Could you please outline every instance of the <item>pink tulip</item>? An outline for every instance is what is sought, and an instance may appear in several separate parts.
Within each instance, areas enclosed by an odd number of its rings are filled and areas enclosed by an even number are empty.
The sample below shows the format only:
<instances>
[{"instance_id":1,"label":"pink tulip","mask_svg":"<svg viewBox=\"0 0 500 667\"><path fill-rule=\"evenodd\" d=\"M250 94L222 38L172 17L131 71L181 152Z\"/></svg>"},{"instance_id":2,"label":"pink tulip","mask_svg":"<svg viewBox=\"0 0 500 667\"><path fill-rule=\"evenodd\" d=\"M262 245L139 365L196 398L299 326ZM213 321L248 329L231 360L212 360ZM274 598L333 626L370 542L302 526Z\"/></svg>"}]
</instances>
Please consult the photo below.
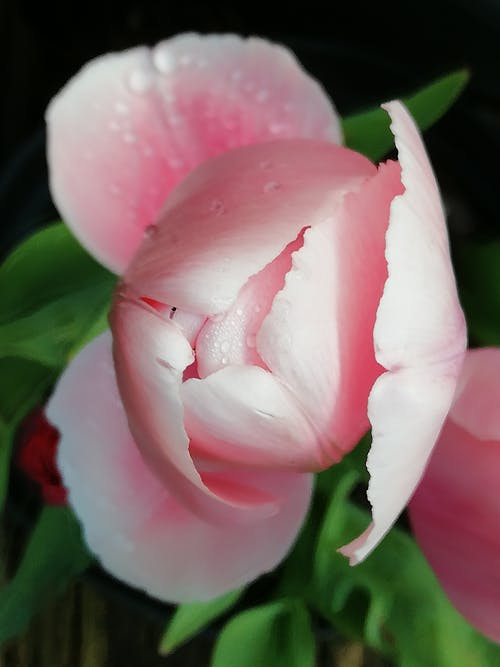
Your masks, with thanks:
<instances>
[{"instance_id":1,"label":"pink tulip","mask_svg":"<svg viewBox=\"0 0 500 667\"><path fill-rule=\"evenodd\" d=\"M66 368L51 400L47 414L62 434L58 461L71 504L82 523L88 544L108 570L121 579L164 600L204 599L221 594L273 568L286 555L306 515L313 472L329 467L352 449L371 422L374 441L368 462L373 524L343 551L355 563L365 557L391 527L417 485L451 404L465 347L465 328L450 261L445 223L437 186L419 134L400 102L387 104L400 157L377 168L363 156L340 146L339 118L323 93L285 49L257 39L186 35L161 43L151 52L144 48L101 58L88 65L53 101L47 114L52 192L60 210L81 242L102 262L122 275L110 315L111 330L90 343Z\"/></svg>"},{"instance_id":2,"label":"pink tulip","mask_svg":"<svg viewBox=\"0 0 500 667\"><path fill-rule=\"evenodd\" d=\"M409 505L411 521L418 541L442 585L453 603L469 622L495 641L500 642L500 386L500 349L481 349L468 352L454 403L422 481Z\"/></svg>"}]
</instances>

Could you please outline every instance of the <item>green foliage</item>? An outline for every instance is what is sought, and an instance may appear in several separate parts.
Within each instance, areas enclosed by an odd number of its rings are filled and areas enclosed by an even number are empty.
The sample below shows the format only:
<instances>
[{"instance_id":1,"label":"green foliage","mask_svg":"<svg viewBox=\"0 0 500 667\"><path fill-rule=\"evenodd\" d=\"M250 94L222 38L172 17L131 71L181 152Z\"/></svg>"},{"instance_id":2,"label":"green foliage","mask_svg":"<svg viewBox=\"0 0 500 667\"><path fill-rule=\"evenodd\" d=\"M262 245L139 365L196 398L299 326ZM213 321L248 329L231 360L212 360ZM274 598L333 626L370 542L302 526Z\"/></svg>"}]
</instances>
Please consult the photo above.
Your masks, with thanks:
<instances>
[{"instance_id":1,"label":"green foliage","mask_svg":"<svg viewBox=\"0 0 500 667\"><path fill-rule=\"evenodd\" d=\"M183 604L178 606L173 616L169 621L166 629L159 646L159 654L166 655L174 650L197 634L200 631L232 608L242 595L243 589L238 589L208 602Z\"/></svg>"},{"instance_id":2,"label":"green foliage","mask_svg":"<svg viewBox=\"0 0 500 667\"><path fill-rule=\"evenodd\" d=\"M349 464L340 464L319 476L323 478L320 489L331 489L329 502L314 553L310 555L314 560L312 579L304 593L309 599L311 605L345 635L361 640L367 645L394 659L398 667L419 667L426 664L435 667L478 667L489 664L500 664L500 649L480 635L461 617L448 600L412 537L399 528L393 528L379 547L362 564L350 567L346 558L337 553L337 549L365 529L369 522L369 514L351 501L348 497L362 478Z\"/></svg>"},{"instance_id":3,"label":"green foliage","mask_svg":"<svg viewBox=\"0 0 500 667\"><path fill-rule=\"evenodd\" d=\"M91 559L81 538L79 527L76 520L67 508L46 507L41 513L17 572L9 584L0 591L0 644L24 631L31 619L48 600L60 593L72 578L90 565Z\"/></svg>"},{"instance_id":4,"label":"green foliage","mask_svg":"<svg viewBox=\"0 0 500 667\"><path fill-rule=\"evenodd\" d=\"M85 252L63 223L58 223L38 231L18 246L0 267L0 507L5 498L11 449L15 432L21 420L31 408L40 402L70 358L87 342L106 328L108 309L115 277L102 267Z\"/></svg>"},{"instance_id":5,"label":"green foliage","mask_svg":"<svg viewBox=\"0 0 500 667\"><path fill-rule=\"evenodd\" d=\"M12 446L16 430L21 420L41 399L55 378L54 372L36 362L20 358L10 358L0 358L0 510L3 505L7 488L9 464Z\"/></svg>"},{"instance_id":6,"label":"green foliage","mask_svg":"<svg viewBox=\"0 0 500 667\"><path fill-rule=\"evenodd\" d=\"M233 617L222 630L215 646L211 667L299 667L315 667L315 644L307 609L301 601L294 599L284 599L247 610Z\"/></svg>"},{"instance_id":7,"label":"green foliage","mask_svg":"<svg viewBox=\"0 0 500 667\"><path fill-rule=\"evenodd\" d=\"M456 267L461 299L466 315L470 337L473 344L487 346L491 345L500 346L500 242L469 241L455 248L454 262Z\"/></svg>"},{"instance_id":8,"label":"green foliage","mask_svg":"<svg viewBox=\"0 0 500 667\"><path fill-rule=\"evenodd\" d=\"M383 157L394 147L394 140L389 128L390 121L387 113L379 107L352 115L343 120L343 129L346 146L363 154L375 161ZM402 99L414 117L421 130L425 130L435 123L452 105L461 93L468 81L469 75L468 70L459 70L441 78L416 92Z\"/></svg>"},{"instance_id":9,"label":"green foliage","mask_svg":"<svg viewBox=\"0 0 500 667\"><path fill-rule=\"evenodd\" d=\"M61 369L82 343L87 341L89 332L95 335L106 327L105 317L116 278L88 255L61 222L45 228L30 237L14 250L0 268L0 357L20 357L38 362L52 368Z\"/></svg>"}]
</instances>

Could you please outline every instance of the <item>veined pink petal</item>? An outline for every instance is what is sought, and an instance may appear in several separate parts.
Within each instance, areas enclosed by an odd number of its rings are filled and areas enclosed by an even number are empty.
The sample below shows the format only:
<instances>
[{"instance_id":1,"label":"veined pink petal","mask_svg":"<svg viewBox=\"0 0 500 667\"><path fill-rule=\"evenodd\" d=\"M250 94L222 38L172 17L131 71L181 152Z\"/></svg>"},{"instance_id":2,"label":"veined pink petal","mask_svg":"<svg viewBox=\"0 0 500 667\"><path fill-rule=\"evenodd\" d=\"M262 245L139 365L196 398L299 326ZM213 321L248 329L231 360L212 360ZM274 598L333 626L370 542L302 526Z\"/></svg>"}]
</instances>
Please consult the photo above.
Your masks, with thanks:
<instances>
[{"instance_id":1,"label":"veined pink petal","mask_svg":"<svg viewBox=\"0 0 500 667\"><path fill-rule=\"evenodd\" d=\"M268 367L293 393L316 431L323 453L312 452L311 464L323 468L340 459L344 453L354 446L368 427L366 411L369 391L380 370L374 355L372 338L376 312L387 274L384 250L390 203L402 190L399 165L393 162L383 166L358 192L347 195L340 208L317 225L305 231L303 246L292 255L292 268L286 276L285 285L275 298L272 307L257 336L257 350Z\"/></svg>"},{"instance_id":2,"label":"veined pink petal","mask_svg":"<svg viewBox=\"0 0 500 667\"><path fill-rule=\"evenodd\" d=\"M288 244L294 241L305 226L315 226L333 215L347 192L356 191L364 181L375 173L375 167L364 157L350 150L327 143L296 139L249 146L231 151L202 165L188 176L170 196L158 224L141 245L125 275L125 280L143 295L178 307L189 312L212 315L224 312L236 301L237 295L251 276L258 273L278 256Z\"/></svg>"},{"instance_id":3,"label":"veined pink petal","mask_svg":"<svg viewBox=\"0 0 500 667\"><path fill-rule=\"evenodd\" d=\"M63 217L79 239L96 258L112 270L122 273L142 240L145 228L155 222L168 193L190 171L200 163L231 148L279 138L301 137L340 142L341 134L338 115L318 83L306 74L291 52L283 47L255 38L243 39L235 35L211 35L184 34L162 42L151 50L143 47L98 58L88 64L52 101L47 112L48 136L48 156L53 197Z\"/></svg>"},{"instance_id":4,"label":"veined pink petal","mask_svg":"<svg viewBox=\"0 0 500 667\"><path fill-rule=\"evenodd\" d=\"M210 460L254 467L287 470L309 471L321 469L321 454L314 429L304 416L294 396L272 375L260 367L243 365L225 367L202 380L189 380L182 385L181 394L185 412L186 429L192 441L192 453Z\"/></svg>"},{"instance_id":5,"label":"veined pink petal","mask_svg":"<svg viewBox=\"0 0 500 667\"><path fill-rule=\"evenodd\" d=\"M61 432L58 463L69 494L69 500L83 526L86 541L106 569L123 581L165 601L178 602L209 599L250 581L261 574L274 568L287 553L303 521L309 502L311 487L311 475L262 471L255 472L233 470L219 472L220 484L236 486L240 483L259 489L262 495L275 496L279 501L278 511L271 517L242 524L237 521L223 525L209 523L190 512L151 472L144 462L129 430L116 383L112 361L110 336L107 332L88 345L67 367L48 406L48 416Z\"/></svg>"},{"instance_id":6,"label":"veined pink petal","mask_svg":"<svg viewBox=\"0 0 500 667\"><path fill-rule=\"evenodd\" d=\"M500 457L499 405L500 349L469 350L466 357L457 397L422 480L409 505L410 518L418 542L450 599L468 621L496 642L500 642Z\"/></svg>"},{"instance_id":7,"label":"veined pink petal","mask_svg":"<svg viewBox=\"0 0 500 667\"><path fill-rule=\"evenodd\" d=\"M376 359L388 371L377 379L370 396L368 413L372 427L373 441L367 464L371 475L368 496L373 508L373 523L364 534L340 550L354 564L362 560L384 536L408 501L421 477L452 402L466 343L465 323L458 299L449 253L445 219L436 182L418 131L404 106L397 101L383 106L390 115L399 155L405 192L395 199L391 207L386 249L388 277L378 311L374 334Z\"/></svg>"},{"instance_id":8,"label":"veined pink petal","mask_svg":"<svg viewBox=\"0 0 500 667\"><path fill-rule=\"evenodd\" d=\"M189 453L189 439L184 426L184 414L180 391L184 372L194 359L193 351L186 338L172 320L164 318L157 310L140 300L133 300L125 295L117 294L110 318L113 334L113 352L117 381L131 432L142 454L153 472L166 486L174 494L194 511L211 520L233 519L236 515L235 508L241 508L241 521L251 520L254 515L266 516L277 511L275 498L252 489L238 489L235 496L227 485L220 486L217 474L212 487L210 472L201 475Z\"/></svg>"}]
</instances>

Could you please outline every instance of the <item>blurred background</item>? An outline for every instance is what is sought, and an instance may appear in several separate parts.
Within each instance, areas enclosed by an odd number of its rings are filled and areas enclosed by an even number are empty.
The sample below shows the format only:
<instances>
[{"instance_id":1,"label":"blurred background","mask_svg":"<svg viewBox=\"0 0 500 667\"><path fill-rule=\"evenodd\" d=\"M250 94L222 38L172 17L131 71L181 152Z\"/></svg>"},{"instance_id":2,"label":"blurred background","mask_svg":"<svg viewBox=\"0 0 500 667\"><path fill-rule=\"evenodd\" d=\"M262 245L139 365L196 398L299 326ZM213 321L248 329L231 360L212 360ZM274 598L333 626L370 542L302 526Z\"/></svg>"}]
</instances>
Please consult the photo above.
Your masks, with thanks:
<instances>
[{"instance_id":1,"label":"blurred background","mask_svg":"<svg viewBox=\"0 0 500 667\"><path fill-rule=\"evenodd\" d=\"M500 308L500 298L483 295L476 275L471 281L468 249L484 243L494 248L500 241L500 2L496 0L421 0L417 3L391 0L381 3L338 2L297 4L213 2L154 2L131 0L57 4L0 0L0 64L1 72L0 117L0 250L2 255L33 228L56 217L47 188L43 114L50 99L85 62L102 53L155 42L181 31L230 32L259 35L288 45L310 73L320 80L343 115L410 92L453 69L468 67L471 77L469 86L454 108L426 134L426 141L445 200L460 285L473 311L482 298L485 308ZM127 608L119 591L101 593L99 581L76 586L35 623L26 638L11 647L0 660L0 667L77 667L182 665L204 667L213 638L209 634L165 661L156 655L156 645L162 624L158 610L139 601ZM322 646L324 664L355 667L385 664L356 645L332 644L330 637ZM3 544L7 571L20 550L13 532ZM500 338L480 341L500 344ZM500 252L497 261L500 286Z\"/></svg>"}]
</instances>

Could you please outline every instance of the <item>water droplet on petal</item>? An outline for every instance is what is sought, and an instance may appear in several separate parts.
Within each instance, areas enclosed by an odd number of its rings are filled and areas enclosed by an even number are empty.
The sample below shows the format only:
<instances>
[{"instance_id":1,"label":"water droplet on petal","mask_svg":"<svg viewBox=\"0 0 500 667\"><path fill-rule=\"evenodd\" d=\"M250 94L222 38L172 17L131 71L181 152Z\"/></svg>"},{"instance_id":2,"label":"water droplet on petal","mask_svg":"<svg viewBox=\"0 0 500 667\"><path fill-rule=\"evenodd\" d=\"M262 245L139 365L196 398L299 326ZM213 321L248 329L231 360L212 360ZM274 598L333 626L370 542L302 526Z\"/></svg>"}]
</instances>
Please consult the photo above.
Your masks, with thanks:
<instances>
[{"instance_id":1,"label":"water droplet on petal","mask_svg":"<svg viewBox=\"0 0 500 667\"><path fill-rule=\"evenodd\" d=\"M279 182L275 181L269 181L264 185L263 189L265 193L268 193L277 191L281 188L281 184Z\"/></svg>"},{"instance_id":2,"label":"water droplet on petal","mask_svg":"<svg viewBox=\"0 0 500 667\"><path fill-rule=\"evenodd\" d=\"M228 362L228 361L227 357L222 357L221 362L222 365L226 365Z\"/></svg>"},{"instance_id":3,"label":"water droplet on petal","mask_svg":"<svg viewBox=\"0 0 500 667\"><path fill-rule=\"evenodd\" d=\"M131 144L136 142L136 137L133 133L129 132L126 132L123 136L123 141L126 143Z\"/></svg>"},{"instance_id":4,"label":"water droplet on petal","mask_svg":"<svg viewBox=\"0 0 500 667\"><path fill-rule=\"evenodd\" d=\"M170 167L174 169L178 169L184 166L184 164L182 160L172 157L174 158L170 158L168 162Z\"/></svg>"},{"instance_id":5,"label":"water droplet on petal","mask_svg":"<svg viewBox=\"0 0 500 667\"><path fill-rule=\"evenodd\" d=\"M152 87L153 83L153 73L143 69L139 69L137 68L131 72L128 81L129 87L133 93L140 95L144 94Z\"/></svg>"},{"instance_id":6,"label":"water droplet on petal","mask_svg":"<svg viewBox=\"0 0 500 667\"><path fill-rule=\"evenodd\" d=\"M175 59L172 54L168 45L164 44L160 44L153 50L153 63L159 72L163 74L167 74L171 72L175 69Z\"/></svg>"},{"instance_id":7,"label":"water droplet on petal","mask_svg":"<svg viewBox=\"0 0 500 667\"><path fill-rule=\"evenodd\" d=\"M264 170L268 170L268 169L272 168L273 164L270 160L264 160L259 163L259 167Z\"/></svg>"},{"instance_id":8,"label":"water droplet on petal","mask_svg":"<svg viewBox=\"0 0 500 667\"><path fill-rule=\"evenodd\" d=\"M213 213L217 216L223 215L225 212L225 207L223 203L220 199L213 199L210 203L209 207L209 211Z\"/></svg>"},{"instance_id":9,"label":"water droplet on petal","mask_svg":"<svg viewBox=\"0 0 500 667\"><path fill-rule=\"evenodd\" d=\"M157 231L157 225L152 224L152 225L147 226L144 231L144 236L149 239L153 238L156 235Z\"/></svg>"},{"instance_id":10,"label":"water droplet on petal","mask_svg":"<svg viewBox=\"0 0 500 667\"><path fill-rule=\"evenodd\" d=\"M249 334L246 339L247 346L250 348L255 348L256 346L256 335L254 334Z\"/></svg>"},{"instance_id":11,"label":"water droplet on petal","mask_svg":"<svg viewBox=\"0 0 500 667\"><path fill-rule=\"evenodd\" d=\"M129 113L129 109L127 105L122 102L118 101L119 102L116 102L114 106L117 113L122 115L127 114Z\"/></svg>"},{"instance_id":12,"label":"water droplet on petal","mask_svg":"<svg viewBox=\"0 0 500 667\"><path fill-rule=\"evenodd\" d=\"M237 308L236 311L236 315L240 317L243 315L243 309L241 308Z\"/></svg>"},{"instance_id":13,"label":"water droplet on petal","mask_svg":"<svg viewBox=\"0 0 500 667\"><path fill-rule=\"evenodd\" d=\"M278 122L274 122L269 125L269 130L272 134L276 135L280 135L284 133L288 130L288 126L286 124Z\"/></svg>"},{"instance_id":14,"label":"water droplet on petal","mask_svg":"<svg viewBox=\"0 0 500 667\"><path fill-rule=\"evenodd\" d=\"M269 96L269 92L265 89L261 89L256 95L256 99L258 103L263 103L268 100Z\"/></svg>"},{"instance_id":15,"label":"water droplet on petal","mask_svg":"<svg viewBox=\"0 0 500 667\"><path fill-rule=\"evenodd\" d=\"M229 350L230 346L228 341L222 341L220 347L221 352L224 354L226 354Z\"/></svg>"}]
</instances>

